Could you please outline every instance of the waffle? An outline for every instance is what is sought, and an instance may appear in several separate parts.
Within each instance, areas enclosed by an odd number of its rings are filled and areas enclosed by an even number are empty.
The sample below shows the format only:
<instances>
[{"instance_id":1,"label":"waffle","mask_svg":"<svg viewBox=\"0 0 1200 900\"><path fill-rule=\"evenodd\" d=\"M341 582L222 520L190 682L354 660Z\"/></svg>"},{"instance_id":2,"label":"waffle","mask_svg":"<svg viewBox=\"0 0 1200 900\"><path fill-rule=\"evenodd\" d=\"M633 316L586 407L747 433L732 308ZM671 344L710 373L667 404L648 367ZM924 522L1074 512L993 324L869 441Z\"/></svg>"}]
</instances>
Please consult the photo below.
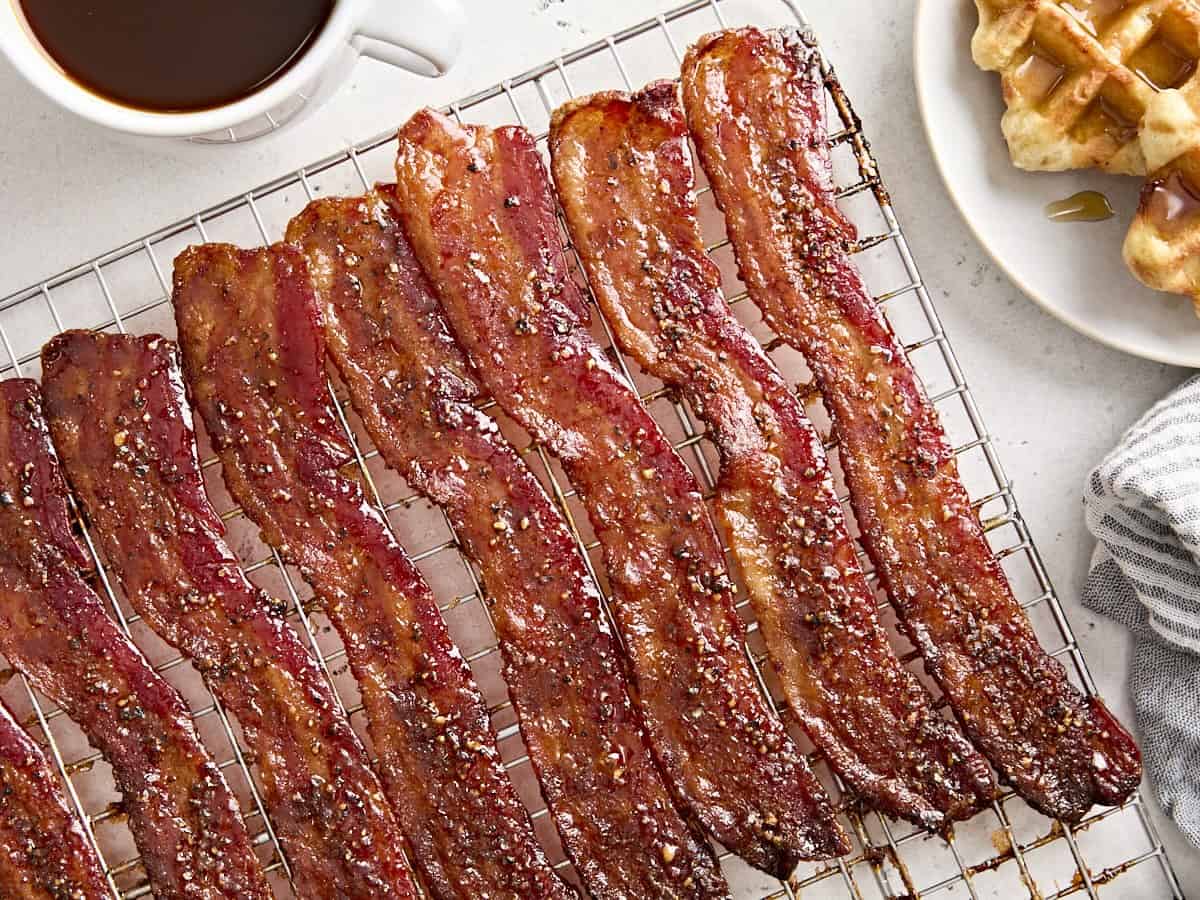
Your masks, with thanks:
<instances>
[{"instance_id":1,"label":"waffle","mask_svg":"<svg viewBox=\"0 0 1200 900\"><path fill-rule=\"evenodd\" d=\"M1150 287L1192 296L1200 314L1200 141L1200 5L1194 0L976 0L980 21L972 42L972 54L980 68L1000 73L1006 109L1001 125L1015 166L1033 171L1097 168L1111 173L1149 176L1138 212L1125 242L1124 257L1133 274Z\"/></svg>"},{"instance_id":2,"label":"waffle","mask_svg":"<svg viewBox=\"0 0 1200 900\"><path fill-rule=\"evenodd\" d=\"M1198 96L1188 97L1183 91L1167 91L1154 98L1143 121L1141 142L1151 175L1143 189L1138 209L1124 243L1123 253L1126 264L1137 278L1151 288L1190 296L1200 316L1200 105Z\"/></svg>"},{"instance_id":3,"label":"waffle","mask_svg":"<svg viewBox=\"0 0 1200 900\"><path fill-rule=\"evenodd\" d=\"M1000 72L1007 110L1001 123L1015 165L1026 170L1051 171L1094 167L1119 174L1146 174L1148 170L1138 129L1149 104L1161 90L1179 89L1188 94L1196 91L1200 9L1193 0L976 0L980 22L972 42L973 58L982 69Z\"/></svg>"}]
</instances>

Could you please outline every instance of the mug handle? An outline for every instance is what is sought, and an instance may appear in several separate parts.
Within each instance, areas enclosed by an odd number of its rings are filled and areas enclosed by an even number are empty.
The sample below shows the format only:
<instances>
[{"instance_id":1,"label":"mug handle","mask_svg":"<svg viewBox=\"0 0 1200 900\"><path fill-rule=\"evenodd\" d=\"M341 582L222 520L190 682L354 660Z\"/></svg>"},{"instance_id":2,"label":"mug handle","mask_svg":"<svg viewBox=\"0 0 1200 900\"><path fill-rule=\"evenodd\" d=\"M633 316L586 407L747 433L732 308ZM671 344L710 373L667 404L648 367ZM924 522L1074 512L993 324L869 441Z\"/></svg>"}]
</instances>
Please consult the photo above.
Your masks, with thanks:
<instances>
[{"instance_id":1,"label":"mug handle","mask_svg":"<svg viewBox=\"0 0 1200 900\"><path fill-rule=\"evenodd\" d=\"M415 73L435 76L445 74L455 62L461 50L467 19L459 0L421 0L398 3L393 0L375 0L364 13L356 28L351 43L363 55Z\"/></svg>"}]
</instances>

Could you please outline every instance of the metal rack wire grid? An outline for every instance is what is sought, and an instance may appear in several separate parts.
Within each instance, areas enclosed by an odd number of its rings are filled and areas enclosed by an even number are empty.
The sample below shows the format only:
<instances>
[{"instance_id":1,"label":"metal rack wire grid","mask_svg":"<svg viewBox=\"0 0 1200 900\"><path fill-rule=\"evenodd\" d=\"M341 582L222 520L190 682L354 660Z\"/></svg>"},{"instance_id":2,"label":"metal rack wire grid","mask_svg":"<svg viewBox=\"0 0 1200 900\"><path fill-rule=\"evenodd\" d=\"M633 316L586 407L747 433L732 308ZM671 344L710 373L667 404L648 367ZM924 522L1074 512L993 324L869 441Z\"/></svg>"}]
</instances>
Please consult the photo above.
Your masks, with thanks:
<instances>
[{"instance_id":1,"label":"metal rack wire grid","mask_svg":"<svg viewBox=\"0 0 1200 900\"><path fill-rule=\"evenodd\" d=\"M942 839L868 811L847 794L783 707L741 586L738 605L749 624L749 656L767 690L838 804L855 849L841 860L801 866L785 884L755 872L725 853L721 861L738 898L870 898L1001 897L1184 897L1140 796L1069 826L1040 816L1010 792ZM831 136L842 205L861 230L855 257L940 411L989 539L1044 643L1086 691L1095 691L1088 671L897 220L858 118L831 68L825 67L829 107L841 124ZM282 236L287 220L315 196L361 192L376 180L391 180L395 132L388 132L0 300L0 377L37 375L39 347L66 327L175 334L166 266L186 244L219 239L253 246ZM450 105L449 111L465 121L526 124L544 144L550 111L571 96L676 75L683 48L706 31L733 25L806 26L792 0L695 0ZM499 672L497 646L476 572L460 551L448 522L385 467L335 384L359 468L393 527L443 602L443 614L487 697L501 751L548 850L566 875L574 879L542 803ZM95 585L124 629L188 701L200 732L235 790L279 898L295 897L288 866L261 802L254 761L236 725L204 687L191 665L146 628L110 577L82 519L78 524L96 563ZM61 711L15 676L2 693L46 745L105 862L115 896L130 900L150 894L105 763ZM217 460L205 444L201 450L209 490L252 580L289 603L289 619L307 641L365 740L362 709L339 642L300 578L266 546L223 489ZM798 355L779 344L747 299L711 196L701 181L700 196L710 251L725 273L728 301L798 388L819 428L829 424ZM597 309L596 331L711 494L717 458L701 424L683 403L620 356ZM603 590L598 547L574 493L557 465L510 422L502 422L561 506ZM907 663L930 686L916 654L892 628ZM829 458L837 476L837 446L829 441ZM881 595L881 616L895 625Z\"/></svg>"}]
</instances>

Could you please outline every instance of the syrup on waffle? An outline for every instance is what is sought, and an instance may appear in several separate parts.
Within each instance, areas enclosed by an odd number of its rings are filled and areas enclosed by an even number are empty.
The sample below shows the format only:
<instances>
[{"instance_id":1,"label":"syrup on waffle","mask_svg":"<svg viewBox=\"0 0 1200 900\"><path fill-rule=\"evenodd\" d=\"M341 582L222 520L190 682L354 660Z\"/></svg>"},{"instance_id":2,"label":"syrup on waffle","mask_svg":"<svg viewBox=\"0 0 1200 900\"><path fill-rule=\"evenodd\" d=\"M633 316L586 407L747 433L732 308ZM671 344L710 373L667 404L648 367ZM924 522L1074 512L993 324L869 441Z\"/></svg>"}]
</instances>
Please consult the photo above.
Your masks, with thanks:
<instances>
[{"instance_id":1,"label":"syrup on waffle","mask_svg":"<svg viewBox=\"0 0 1200 900\"><path fill-rule=\"evenodd\" d=\"M1196 84L1200 11L1193 0L975 0L981 21L972 41L973 58L982 69L1000 72L1007 110L1001 124L1015 165L1023 169L1047 171L1095 167L1122 174L1147 174L1147 165L1139 138L1139 124L1157 92L1171 89L1200 90Z\"/></svg>"},{"instance_id":2,"label":"syrup on waffle","mask_svg":"<svg viewBox=\"0 0 1200 900\"><path fill-rule=\"evenodd\" d=\"M1124 259L1135 276L1152 288L1192 296L1200 314L1200 5L1196 0L976 0L980 22L972 42L973 58L982 69L1000 73L1006 110L1001 124L1014 164L1025 170L1052 171L1095 167L1115 174L1149 175L1138 211L1125 242Z\"/></svg>"},{"instance_id":3,"label":"syrup on waffle","mask_svg":"<svg viewBox=\"0 0 1200 900\"><path fill-rule=\"evenodd\" d=\"M1200 316L1200 189L1200 149L1192 149L1166 164L1143 187L1139 207L1125 239L1123 254L1126 264L1137 278L1150 288L1190 296L1198 316Z\"/></svg>"}]
</instances>

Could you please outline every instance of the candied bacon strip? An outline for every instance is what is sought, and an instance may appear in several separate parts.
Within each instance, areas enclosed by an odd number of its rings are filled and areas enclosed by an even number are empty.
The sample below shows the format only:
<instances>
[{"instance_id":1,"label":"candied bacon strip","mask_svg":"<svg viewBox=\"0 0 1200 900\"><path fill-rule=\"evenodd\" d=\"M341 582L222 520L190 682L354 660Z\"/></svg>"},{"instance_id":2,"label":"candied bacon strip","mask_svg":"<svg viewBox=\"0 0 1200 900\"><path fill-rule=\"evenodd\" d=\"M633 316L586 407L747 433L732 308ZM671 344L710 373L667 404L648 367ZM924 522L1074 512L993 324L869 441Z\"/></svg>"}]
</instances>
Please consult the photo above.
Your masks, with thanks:
<instances>
[{"instance_id":1,"label":"candied bacon strip","mask_svg":"<svg viewBox=\"0 0 1200 900\"><path fill-rule=\"evenodd\" d=\"M486 386L505 411L559 457L585 505L604 552L616 608L652 745L681 802L714 837L751 864L784 878L800 859L824 858L844 852L848 846L825 793L757 686L743 649L745 629L734 608L722 552L696 481L617 369L589 334L584 300L567 273L548 177L531 136L522 128L465 127L429 110L418 113L402 128L397 166L399 206L405 229L440 298L452 328Z\"/></svg>"},{"instance_id":2,"label":"candied bacon strip","mask_svg":"<svg viewBox=\"0 0 1200 900\"><path fill-rule=\"evenodd\" d=\"M295 632L284 622L282 606L248 581L222 538L224 527L205 494L175 345L159 336L130 336L71 330L54 338L42 350L44 407L61 462L134 609L165 639L192 660L214 694L238 720L248 747L257 759L267 811L288 858L299 896L318 898L414 898L416 894L402 850L403 836L364 751L332 690Z\"/></svg>"},{"instance_id":3,"label":"candied bacon strip","mask_svg":"<svg viewBox=\"0 0 1200 900\"><path fill-rule=\"evenodd\" d=\"M785 695L803 727L850 788L880 810L934 830L972 814L993 798L994 783L989 767L955 727L940 716L916 678L901 665L878 620L874 601L846 529L820 438L777 369L723 300L720 271L704 251L685 124L675 82L659 82L634 95L607 92L572 102L555 112L550 137L554 174L570 234L618 342L650 373L682 392L709 428L721 460L716 499Z\"/></svg>"},{"instance_id":4,"label":"candied bacon strip","mask_svg":"<svg viewBox=\"0 0 1200 900\"><path fill-rule=\"evenodd\" d=\"M361 476L341 471L355 458L340 425L324 375L325 350L322 317L302 254L286 245L244 252L228 245L210 244L188 249L175 262L174 302L186 374L195 404L221 458L226 484L268 542L309 581L345 644L349 663L359 684L384 784L410 845L425 886L438 898L575 898L577 893L555 874L535 838L529 817L503 767L485 706L468 665L454 646L430 589L391 532L382 514L367 500Z\"/></svg>"},{"instance_id":5,"label":"candied bacon strip","mask_svg":"<svg viewBox=\"0 0 1200 900\"><path fill-rule=\"evenodd\" d=\"M0 702L0 858L0 896L14 900L110 900L113 896L106 879L102 862L72 809L44 751L18 724L6 706Z\"/></svg>"},{"instance_id":6,"label":"candied bacon strip","mask_svg":"<svg viewBox=\"0 0 1200 900\"><path fill-rule=\"evenodd\" d=\"M327 349L349 389L351 400L383 458L416 488L444 509L465 552L478 563L502 651L503 673L535 771L566 850L593 898L655 897L728 898L728 891L708 843L682 819L652 756L626 687L619 648L603 619L598 596L561 514L492 418L474 407L481 394L465 357L452 338L431 289L391 211L392 188L382 186L365 197L315 200L289 224L287 239L304 250L324 312Z\"/></svg>"},{"instance_id":7,"label":"candied bacon strip","mask_svg":"<svg viewBox=\"0 0 1200 900\"><path fill-rule=\"evenodd\" d=\"M80 575L91 563L72 533L65 486L42 413L40 392L33 381L16 379L0 383L0 652L42 692L65 711L109 763L152 889L159 900L268 900L270 893L232 793L200 740L183 701L104 612L102 603Z\"/></svg>"},{"instance_id":8,"label":"candied bacon strip","mask_svg":"<svg viewBox=\"0 0 1200 900\"><path fill-rule=\"evenodd\" d=\"M1098 698L1085 696L1070 683L1062 666L1042 649L986 538L957 472L957 465L936 412L898 341L870 297L847 252L856 230L836 207L823 106L823 88L816 46L809 35L748 28L706 36L690 50L684 63L683 94L688 120L716 198L723 209L743 277L769 325L806 358L832 418L842 464L865 545L909 634L972 741L1025 799L1046 814L1076 821L1095 803L1116 804L1128 798L1141 780L1140 755L1133 741Z\"/></svg>"}]
</instances>

